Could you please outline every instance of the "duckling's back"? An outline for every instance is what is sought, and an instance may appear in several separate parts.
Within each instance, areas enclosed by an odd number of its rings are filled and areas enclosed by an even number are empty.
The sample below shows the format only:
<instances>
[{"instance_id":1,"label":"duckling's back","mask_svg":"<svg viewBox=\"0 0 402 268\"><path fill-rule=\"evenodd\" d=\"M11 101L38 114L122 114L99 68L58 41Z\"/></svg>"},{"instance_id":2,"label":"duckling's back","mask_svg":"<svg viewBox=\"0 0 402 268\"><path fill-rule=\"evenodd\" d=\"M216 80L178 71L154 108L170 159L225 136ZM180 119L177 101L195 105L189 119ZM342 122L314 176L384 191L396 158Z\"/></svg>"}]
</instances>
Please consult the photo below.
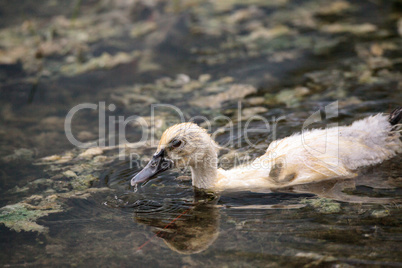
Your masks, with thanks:
<instances>
[{"instance_id":1,"label":"duckling's back","mask_svg":"<svg viewBox=\"0 0 402 268\"><path fill-rule=\"evenodd\" d=\"M402 115L402 108L398 108L389 116L382 114L375 115L355 122L349 126L310 130L273 142L269 147L265 155L256 160L266 159L272 162L268 178L270 181L274 182L279 186L285 186L318 181L338 177L351 177L355 176L354 171L359 167L378 164L402 152L401 131L400 123Z\"/></svg>"}]
</instances>

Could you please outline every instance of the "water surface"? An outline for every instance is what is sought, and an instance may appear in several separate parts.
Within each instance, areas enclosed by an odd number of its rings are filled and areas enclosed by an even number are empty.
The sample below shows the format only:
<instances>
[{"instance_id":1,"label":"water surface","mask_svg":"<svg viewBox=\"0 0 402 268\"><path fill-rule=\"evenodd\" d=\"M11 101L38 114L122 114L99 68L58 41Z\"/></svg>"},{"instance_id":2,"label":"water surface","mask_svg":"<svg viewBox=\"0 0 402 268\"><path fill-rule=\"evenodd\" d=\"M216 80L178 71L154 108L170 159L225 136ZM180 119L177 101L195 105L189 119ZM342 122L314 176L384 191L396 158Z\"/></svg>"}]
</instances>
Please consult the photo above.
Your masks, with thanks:
<instances>
[{"instance_id":1,"label":"water surface","mask_svg":"<svg viewBox=\"0 0 402 268\"><path fill-rule=\"evenodd\" d=\"M212 120L211 132L219 130L218 144L231 144L219 154L221 158L235 152L244 158L261 156L272 140L300 131L307 117L337 100L340 114L313 125L322 128L333 122L343 125L379 112L388 112L402 103L402 77L401 4L397 1L300 1L286 0L241 2L233 0L214 2L198 1L72 1L43 1L0 4L0 43L0 189L1 193L0 258L3 266L85 266L188 267L333 266L340 265L363 266L401 266L401 204L402 190L400 155L379 165L358 170L358 177L348 180L337 180L276 190L227 192L217 195L194 190L190 181L176 179L189 173L178 170L163 174L134 191L128 182L141 167L130 168L128 159L118 159L119 148L106 149L92 155L82 156L84 149L75 148L65 136L64 120L71 107L84 103L115 105L116 109L104 111L107 119L105 146L119 141L117 116L141 116L148 120L151 113L151 104L162 103L174 105L182 111L186 120L199 115L211 120L218 116L226 116L236 123L231 137L226 120ZM73 118L72 133L82 142L99 142L99 110L86 109ZM275 133L247 133L248 137L257 147L249 146L243 131L248 116L257 114L268 119L271 125L280 117ZM159 109L156 114L156 140L166 127L178 121L178 116L168 109ZM142 130L133 123L127 126L126 137L129 142L138 142ZM138 154L145 161L153 154L155 147L141 146L124 152ZM240 97L220 98L235 85L239 85ZM266 125L260 120L255 120L249 126L261 129ZM242 108L242 120L238 115L239 102ZM223 167L232 168L233 161Z\"/></svg>"}]
</instances>

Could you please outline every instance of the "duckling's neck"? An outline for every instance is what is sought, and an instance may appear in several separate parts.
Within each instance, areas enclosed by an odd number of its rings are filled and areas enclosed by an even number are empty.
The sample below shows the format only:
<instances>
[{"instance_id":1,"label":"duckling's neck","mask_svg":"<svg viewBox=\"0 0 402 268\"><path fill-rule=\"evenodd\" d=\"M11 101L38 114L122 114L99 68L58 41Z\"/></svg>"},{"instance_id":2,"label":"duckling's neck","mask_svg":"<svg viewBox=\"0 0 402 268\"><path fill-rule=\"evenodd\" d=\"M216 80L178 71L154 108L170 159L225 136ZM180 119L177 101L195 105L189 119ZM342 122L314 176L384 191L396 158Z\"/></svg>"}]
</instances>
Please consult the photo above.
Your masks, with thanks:
<instances>
[{"instance_id":1,"label":"duckling's neck","mask_svg":"<svg viewBox=\"0 0 402 268\"><path fill-rule=\"evenodd\" d=\"M190 165L191 170L192 174L192 183L195 187L204 189L208 189L213 187L216 181L217 177L217 155L214 150L210 150L203 159L201 159L194 164L195 165Z\"/></svg>"}]
</instances>

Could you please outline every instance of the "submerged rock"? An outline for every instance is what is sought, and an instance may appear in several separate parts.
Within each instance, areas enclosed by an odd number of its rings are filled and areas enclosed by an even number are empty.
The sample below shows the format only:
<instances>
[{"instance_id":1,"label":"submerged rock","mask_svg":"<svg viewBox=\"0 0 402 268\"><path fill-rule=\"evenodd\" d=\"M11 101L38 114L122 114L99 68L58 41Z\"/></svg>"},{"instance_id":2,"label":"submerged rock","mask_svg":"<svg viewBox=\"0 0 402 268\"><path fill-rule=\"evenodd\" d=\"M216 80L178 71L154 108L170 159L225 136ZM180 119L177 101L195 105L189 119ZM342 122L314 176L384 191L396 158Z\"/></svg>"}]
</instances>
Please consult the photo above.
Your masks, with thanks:
<instances>
[{"instance_id":1,"label":"submerged rock","mask_svg":"<svg viewBox=\"0 0 402 268\"><path fill-rule=\"evenodd\" d=\"M99 147L93 147L95 148L90 148L85 151L84 152L79 154L78 157L91 157L102 154L103 153L103 149Z\"/></svg>"},{"instance_id":2,"label":"submerged rock","mask_svg":"<svg viewBox=\"0 0 402 268\"><path fill-rule=\"evenodd\" d=\"M72 172L74 171L68 170L64 172L63 171L63 175L69 178L73 178L77 177L76 173Z\"/></svg>"},{"instance_id":3,"label":"submerged rock","mask_svg":"<svg viewBox=\"0 0 402 268\"><path fill-rule=\"evenodd\" d=\"M142 54L138 51L134 51L131 53L120 52L115 55L111 55L105 52L99 57L90 59L90 60L84 63L74 63L66 65L61 68L61 72L66 75L72 76L90 71L100 69L109 69L114 67L120 64L128 63L139 57Z\"/></svg>"},{"instance_id":4,"label":"submerged rock","mask_svg":"<svg viewBox=\"0 0 402 268\"><path fill-rule=\"evenodd\" d=\"M340 203L334 201L330 199L324 198L319 198L315 199L302 199L301 203L310 205L311 206L321 213L326 214L331 214L338 213L342 210L341 209Z\"/></svg>"},{"instance_id":5,"label":"submerged rock","mask_svg":"<svg viewBox=\"0 0 402 268\"><path fill-rule=\"evenodd\" d=\"M375 210L371 212L371 216L375 217L376 218L381 218L386 217L391 215L390 211L388 210Z\"/></svg>"},{"instance_id":6,"label":"submerged rock","mask_svg":"<svg viewBox=\"0 0 402 268\"><path fill-rule=\"evenodd\" d=\"M297 87L294 89L288 89L282 90L277 94L276 95L272 94L266 94L267 103L273 105L280 103L284 103L288 107L297 107L306 95L310 94L310 90L308 88L304 87Z\"/></svg>"},{"instance_id":7,"label":"submerged rock","mask_svg":"<svg viewBox=\"0 0 402 268\"><path fill-rule=\"evenodd\" d=\"M230 88L223 92L213 95L203 97L199 98L196 100L191 101L191 104L201 107L216 108L217 108L221 107L222 103L226 101L233 100L240 100L242 99L246 96L256 92L256 90L253 86L249 85L245 85L235 84L230 87Z\"/></svg>"},{"instance_id":8,"label":"submerged rock","mask_svg":"<svg viewBox=\"0 0 402 268\"><path fill-rule=\"evenodd\" d=\"M13 154L3 157L3 161L7 162L16 161L32 161L34 157L35 153L33 150L28 149L24 148L19 148L21 149L16 149Z\"/></svg>"},{"instance_id":9,"label":"submerged rock","mask_svg":"<svg viewBox=\"0 0 402 268\"><path fill-rule=\"evenodd\" d=\"M320 8L320 10L316 13L319 15L332 15L342 13L345 11L349 10L353 7L352 6L349 2L343 0L339 0L337 1L333 1L327 5Z\"/></svg>"},{"instance_id":10,"label":"submerged rock","mask_svg":"<svg viewBox=\"0 0 402 268\"><path fill-rule=\"evenodd\" d=\"M268 111L268 109L264 107L253 107L251 108L246 108L242 110L242 119L245 120L246 120L260 113L263 113Z\"/></svg>"},{"instance_id":11,"label":"submerged rock","mask_svg":"<svg viewBox=\"0 0 402 268\"><path fill-rule=\"evenodd\" d=\"M64 211L69 206L65 206L66 200L73 198L87 198L94 192L106 190L103 188L91 188L95 182L99 177L99 172L105 165L119 156L112 153L109 157L102 155L103 149L97 148L73 150L67 152L62 155L55 155L43 158L38 161L36 165L44 166L44 172L48 178L42 178L29 182L25 186L19 187L17 186L7 192L11 194L24 195L20 202L0 208L0 222L9 228L18 232L23 231L33 231L41 233L47 233L47 228L38 224L37 219L50 214Z\"/></svg>"},{"instance_id":12,"label":"submerged rock","mask_svg":"<svg viewBox=\"0 0 402 268\"><path fill-rule=\"evenodd\" d=\"M24 231L33 231L43 233L48 231L47 227L40 225L35 222L38 218L54 213L60 212L62 211L61 206L57 200L57 196L53 195L48 196L44 197L40 195L34 195L16 204L10 205L0 208L0 223L2 223L9 228L17 232Z\"/></svg>"},{"instance_id":13,"label":"submerged rock","mask_svg":"<svg viewBox=\"0 0 402 268\"><path fill-rule=\"evenodd\" d=\"M378 29L375 25L368 23L354 25L352 24L343 24L333 23L335 24L326 25L322 26L321 29L322 31L330 33L334 33L347 32L358 35L366 34L374 32Z\"/></svg>"},{"instance_id":14,"label":"submerged rock","mask_svg":"<svg viewBox=\"0 0 402 268\"><path fill-rule=\"evenodd\" d=\"M397 23L397 27L398 33L402 38L402 18L400 18Z\"/></svg>"}]
</instances>

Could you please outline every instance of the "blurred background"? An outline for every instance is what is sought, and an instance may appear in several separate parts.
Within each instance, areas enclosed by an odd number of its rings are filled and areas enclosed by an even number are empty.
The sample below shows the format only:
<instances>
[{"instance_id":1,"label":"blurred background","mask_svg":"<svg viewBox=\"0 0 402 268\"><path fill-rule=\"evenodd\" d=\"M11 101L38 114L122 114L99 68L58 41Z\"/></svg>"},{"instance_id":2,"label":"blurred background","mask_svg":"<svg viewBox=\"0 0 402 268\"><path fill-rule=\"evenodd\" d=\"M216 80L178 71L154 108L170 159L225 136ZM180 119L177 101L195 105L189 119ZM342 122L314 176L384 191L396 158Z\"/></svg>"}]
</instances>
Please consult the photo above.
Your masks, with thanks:
<instances>
[{"instance_id":1,"label":"blurred background","mask_svg":"<svg viewBox=\"0 0 402 268\"><path fill-rule=\"evenodd\" d=\"M274 266L401 265L401 211L399 201L402 195L401 155L379 167L360 170L361 175L351 184L320 185L312 189L293 189L269 195L230 195L220 200L212 214L209 208L194 209L196 216L216 215L204 224L212 233L220 230L226 234L212 240L198 255L181 255L156 238L140 253L134 250L153 235L153 231L193 205L191 182L174 182L175 173L160 179L154 191L134 193L127 182L138 169L130 169L127 162L117 160L117 149L94 148L89 150L75 148L66 138L64 120L69 110L81 103L115 105L116 109L104 111L108 117L140 115L150 123L151 104L163 103L177 106L187 119L198 115L210 119L224 115L242 126L253 114L271 118L286 117L278 126L277 139L301 130L304 120L314 112L337 100L340 115L316 125L321 128L334 121L342 125L379 112L389 112L402 103L402 0L246 0L117 0L85 1L39 0L39 1L0 2L0 206L1 263L6 266L39 265L160 266ZM72 131L77 140L84 142L99 142L99 110L85 109L73 117ZM224 154L236 153L252 158L263 153L265 149L250 147L241 134ZM160 109L155 116L156 138L178 118L168 109ZM118 123L106 118L106 146L118 142ZM220 132L216 140L223 145L231 138L225 121L213 121L212 130ZM137 142L142 128L131 122L125 132L128 142ZM248 136L255 144L267 146L274 136L252 133ZM255 204L262 206L279 205L274 209L220 209ZM147 157L153 153L153 148L142 147L125 151ZM190 214L186 234L204 225L194 224ZM263 122L252 122L254 128L264 128ZM240 100L242 108L240 119L237 108ZM324 187L331 194L322 196ZM144 205L151 198L156 203Z\"/></svg>"}]
</instances>

